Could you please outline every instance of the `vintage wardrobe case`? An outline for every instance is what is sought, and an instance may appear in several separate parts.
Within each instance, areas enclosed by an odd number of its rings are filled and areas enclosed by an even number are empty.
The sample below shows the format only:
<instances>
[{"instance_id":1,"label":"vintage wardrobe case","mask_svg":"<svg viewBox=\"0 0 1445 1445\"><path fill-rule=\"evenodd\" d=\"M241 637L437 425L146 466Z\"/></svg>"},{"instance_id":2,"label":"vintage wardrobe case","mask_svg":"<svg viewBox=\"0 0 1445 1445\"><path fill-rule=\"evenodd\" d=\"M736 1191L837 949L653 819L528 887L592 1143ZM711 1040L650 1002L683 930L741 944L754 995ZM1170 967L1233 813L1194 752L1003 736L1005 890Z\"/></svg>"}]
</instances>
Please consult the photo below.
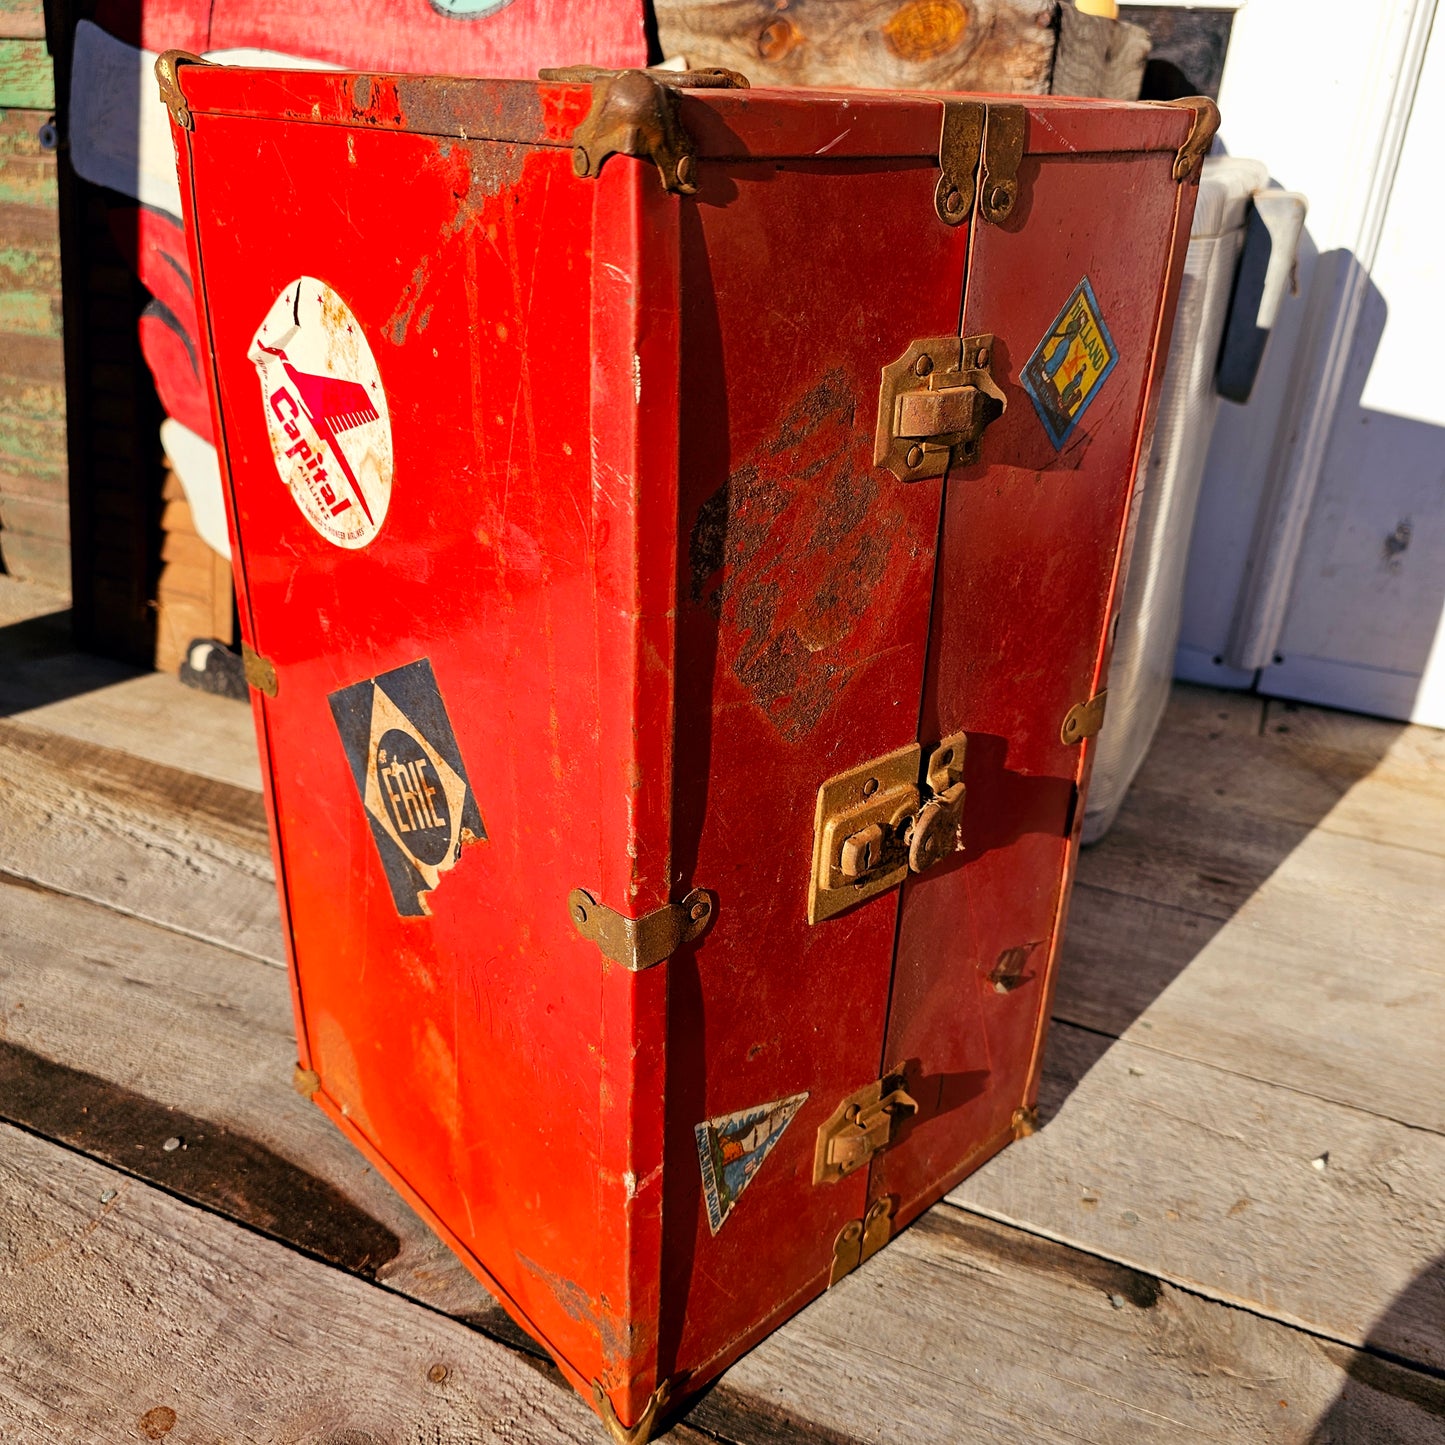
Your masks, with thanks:
<instances>
[{"instance_id":1,"label":"vintage wardrobe case","mask_svg":"<svg viewBox=\"0 0 1445 1445\"><path fill-rule=\"evenodd\" d=\"M1010 1140L1028 1131L1131 514L1213 106L745 89L727 75L563 72L541 82L236 70L169 55L157 67L172 116L226 479L241 613L295 990L300 1084L540 1341L623 1439L646 1430Z\"/></svg>"}]
</instances>

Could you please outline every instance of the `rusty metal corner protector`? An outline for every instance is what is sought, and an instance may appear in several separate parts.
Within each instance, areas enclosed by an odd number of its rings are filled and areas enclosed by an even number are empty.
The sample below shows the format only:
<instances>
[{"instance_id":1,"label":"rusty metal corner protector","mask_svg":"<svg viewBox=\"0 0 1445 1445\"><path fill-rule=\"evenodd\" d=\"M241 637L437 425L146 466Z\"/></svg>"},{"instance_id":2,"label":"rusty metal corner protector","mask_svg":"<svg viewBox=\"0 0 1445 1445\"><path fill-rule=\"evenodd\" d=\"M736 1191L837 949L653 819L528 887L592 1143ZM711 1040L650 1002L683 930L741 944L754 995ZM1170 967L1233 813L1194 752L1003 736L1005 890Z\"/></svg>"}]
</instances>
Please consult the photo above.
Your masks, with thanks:
<instances>
[{"instance_id":1,"label":"rusty metal corner protector","mask_svg":"<svg viewBox=\"0 0 1445 1445\"><path fill-rule=\"evenodd\" d=\"M241 649L244 675L248 684L264 695L273 699L277 697L279 689L278 677L274 663L268 658L252 649L248 644L243 643Z\"/></svg>"},{"instance_id":2,"label":"rusty metal corner protector","mask_svg":"<svg viewBox=\"0 0 1445 1445\"><path fill-rule=\"evenodd\" d=\"M696 939L706 931L716 911L713 896L705 889L694 889L679 903L669 903L638 918L630 918L599 902L594 895L578 887L568 893L568 910L578 934L595 944L605 956L635 973L665 960L683 943Z\"/></svg>"},{"instance_id":3,"label":"rusty metal corner protector","mask_svg":"<svg viewBox=\"0 0 1445 1445\"><path fill-rule=\"evenodd\" d=\"M720 68L671 72L632 69L609 71L586 65L539 70L542 81L592 85L592 102L588 113L573 133L572 169L579 178L596 179L606 161L613 153L651 159L658 169L665 191L689 196L697 191L695 146L679 116L676 90L693 88L749 88L749 81L740 73Z\"/></svg>"},{"instance_id":4,"label":"rusty metal corner protector","mask_svg":"<svg viewBox=\"0 0 1445 1445\"><path fill-rule=\"evenodd\" d=\"M320 1077L315 1071L304 1068L298 1063L295 1068L292 1081L295 1091L308 1099L313 1097L320 1089L321 1085Z\"/></svg>"},{"instance_id":5,"label":"rusty metal corner protector","mask_svg":"<svg viewBox=\"0 0 1445 1445\"><path fill-rule=\"evenodd\" d=\"M180 87L178 73L181 66L186 64L205 65L210 63L194 53L178 49L172 49L161 54L156 60L154 69L162 101L166 106L172 120L177 126L188 131L193 129L194 122L192 114Z\"/></svg>"},{"instance_id":6,"label":"rusty metal corner protector","mask_svg":"<svg viewBox=\"0 0 1445 1445\"><path fill-rule=\"evenodd\" d=\"M1035 1134L1039 1126L1038 1110L1036 1106L1027 1106L1014 1110L1011 1122L1014 1140L1018 1140Z\"/></svg>"},{"instance_id":7,"label":"rusty metal corner protector","mask_svg":"<svg viewBox=\"0 0 1445 1445\"><path fill-rule=\"evenodd\" d=\"M650 1439L660 1413L666 1407L670 1394L670 1382L665 1380L654 1390L637 1421L629 1427L622 1424L602 1383L598 1380L592 1383L592 1392L596 1406L611 1439L618 1445L642 1445Z\"/></svg>"},{"instance_id":8,"label":"rusty metal corner protector","mask_svg":"<svg viewBox=\"0 0 1445 1445\"><path fill-rule=\"evenodd\" d=\"M1192 96L1161 103L1173 107L1193 111L1194 119L1190 132L1176 154L1172 172L1174 181L1181 183L1198 174L1220 124L1220 112L1215 102L1206 96Z\"/></svg>"}]
</instances>

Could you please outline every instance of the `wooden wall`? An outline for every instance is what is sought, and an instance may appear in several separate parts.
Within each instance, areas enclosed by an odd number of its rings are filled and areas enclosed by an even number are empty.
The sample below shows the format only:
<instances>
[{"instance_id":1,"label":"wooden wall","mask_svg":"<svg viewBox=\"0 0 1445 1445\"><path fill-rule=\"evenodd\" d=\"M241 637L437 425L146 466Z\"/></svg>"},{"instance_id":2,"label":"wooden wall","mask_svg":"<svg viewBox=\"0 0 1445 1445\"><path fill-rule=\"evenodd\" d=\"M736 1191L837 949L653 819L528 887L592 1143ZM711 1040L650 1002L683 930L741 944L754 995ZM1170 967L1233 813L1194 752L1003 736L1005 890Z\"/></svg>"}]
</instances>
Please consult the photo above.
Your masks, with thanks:
<instances>
[{"instance_id":1,"label":"wooden wall","mask_svg":"<svg viewBox=\"0 0 1445 1445\"><path fill-rule=\"evenodd\" d=\"M54 86L41 0L0 0L0 571L67 590L70 584L66 426L56 151L43 145L40 132L53 120Z\"/></svg>"}]
</instances>

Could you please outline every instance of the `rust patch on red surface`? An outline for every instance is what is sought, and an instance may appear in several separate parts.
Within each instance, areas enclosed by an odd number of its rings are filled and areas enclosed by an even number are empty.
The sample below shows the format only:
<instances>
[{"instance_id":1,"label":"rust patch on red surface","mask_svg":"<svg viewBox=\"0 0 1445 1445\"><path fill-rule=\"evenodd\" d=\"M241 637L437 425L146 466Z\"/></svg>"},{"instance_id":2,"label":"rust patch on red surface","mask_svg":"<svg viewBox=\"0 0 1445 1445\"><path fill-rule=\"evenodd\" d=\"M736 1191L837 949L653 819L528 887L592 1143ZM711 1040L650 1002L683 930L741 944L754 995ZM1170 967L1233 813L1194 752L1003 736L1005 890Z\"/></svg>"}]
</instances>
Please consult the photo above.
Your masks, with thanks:
<instances>
[{"instance_id":1,"label":"rust patch on red surface","mask_svg":"<svg viewBox=\"0 0 1445 1445\"><path fill-rule=\"evenodd\" d=\"M423 133L458 136L464 139L494 139L517 142L534 142L544 135L543 105L536 84L493 82L481 85L474 79L440 76L408 76L397 79L397 95L409 129Z\"/></svg>"},{"instance_id":2,"label":"rust patch on red surface","mask_svg":"<svg viewBox=\"0 0 1445 1445\"><path fill-rule=\"evenodd\" d=\"M407 124L407 117L398 91L398 80L391 77L362 75L349 82L349 98L353 120L359 125L401 128Z\"/></svg>"},{"instance_id":3,"label":"rust patch on red surface","mask_svg":"<svg viewBox=\"0 0 1445 1445\"><path fill-rule=\"evenodd\" d=\"M719 620L719 652L780 735L793 742L809 734L839 696L849 676L887 642L887 619L918 559L910 554L903 511L869 466L856 422L854 392L844 371L835 368L799 397L784 417L780 430L701 505L690 539L691 596Z\"/></svg>"}]
</instances>

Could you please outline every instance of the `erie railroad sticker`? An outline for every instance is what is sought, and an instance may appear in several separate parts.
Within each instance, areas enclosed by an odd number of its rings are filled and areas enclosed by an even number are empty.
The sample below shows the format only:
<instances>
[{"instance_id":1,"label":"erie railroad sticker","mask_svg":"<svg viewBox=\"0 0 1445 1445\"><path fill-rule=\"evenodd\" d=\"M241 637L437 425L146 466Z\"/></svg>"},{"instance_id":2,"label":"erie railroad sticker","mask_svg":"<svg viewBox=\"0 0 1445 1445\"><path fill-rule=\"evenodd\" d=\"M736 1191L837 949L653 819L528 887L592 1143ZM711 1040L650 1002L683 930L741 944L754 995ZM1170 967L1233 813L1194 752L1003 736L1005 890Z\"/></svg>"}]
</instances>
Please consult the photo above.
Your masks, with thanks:
<instances>
[{"instance_id":1,"label":"erie railroad sticker","mask_svg":"<svg viewBox=\"0 0 1445 1445\"><path fill-rule=\"evenodd\" d=\"M331 693L329 703L399 915L417 917L430 913L426 895L437 888L441 875L455 866L464 845L486 839L486 831L431 664L425 658Z\"/></svg>"},{"instance_id":2,"label":"erie railroad sticker","mask_svg":"<svg viewBox=\"0 0 1445 1445\"><path fill-rule=\"evenodd\" d=\"M1077 285L1023 369L1020 378L1054 447L1061 450L1117 363L1118 354L1087 276Z\"/></svg>"},{"instance_id":3,"label":"erie railroad sticker","mask_svg":"<svg viewBox=\"0 0 1445 1445\"><path fill-rule=\"evenodd\" d=\"M805 1092L711 1119L694 1126L711 1234L716 1236L740 1197L809 1095Z\"/></svg>"}]
</instances>

